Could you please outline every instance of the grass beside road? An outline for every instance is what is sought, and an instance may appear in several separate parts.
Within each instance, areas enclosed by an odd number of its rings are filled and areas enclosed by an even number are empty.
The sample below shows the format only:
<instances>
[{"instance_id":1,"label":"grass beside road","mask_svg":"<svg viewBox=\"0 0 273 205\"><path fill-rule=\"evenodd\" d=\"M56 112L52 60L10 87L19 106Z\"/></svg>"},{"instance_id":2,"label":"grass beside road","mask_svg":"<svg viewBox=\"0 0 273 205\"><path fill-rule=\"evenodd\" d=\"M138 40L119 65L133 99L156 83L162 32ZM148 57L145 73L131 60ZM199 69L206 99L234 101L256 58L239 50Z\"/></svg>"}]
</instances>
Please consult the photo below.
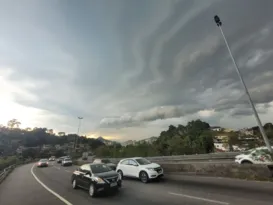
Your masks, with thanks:
<instances>
[{"instance_id":1,"label":"grass beside road","mask_svg":"<svg viewBox=\"0 0 273 205\"><path fill-rule=\"evenodd\" d=\"M10 166L19 162L19 159L15 156L11 156L7 157L0 157L0 172L6 168Z\"/></svg>"}]
</instances>

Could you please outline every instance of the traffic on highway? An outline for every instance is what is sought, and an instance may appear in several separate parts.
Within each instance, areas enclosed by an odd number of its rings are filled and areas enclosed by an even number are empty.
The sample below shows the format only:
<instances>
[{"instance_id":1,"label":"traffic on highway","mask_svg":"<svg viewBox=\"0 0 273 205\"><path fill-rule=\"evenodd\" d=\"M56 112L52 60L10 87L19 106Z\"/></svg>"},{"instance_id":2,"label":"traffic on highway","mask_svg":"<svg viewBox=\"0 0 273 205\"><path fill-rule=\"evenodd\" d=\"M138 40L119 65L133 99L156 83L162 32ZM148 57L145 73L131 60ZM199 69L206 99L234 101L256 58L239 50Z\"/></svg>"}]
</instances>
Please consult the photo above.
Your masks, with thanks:
<instances>
[{"instance_id":1,"label":"traffic on highway","mask_svg":"<svg viewBox=\"0 0 273 205\"><path fill-rule=\"evenodd\" d=\"M183 204L192 205L201 205L206 204L211 205L215 204L224 205L254 205L258 204L265 205L271 205L273 198L271 192L273 187L265 183L249 184L244 181L239 182L245 184L245 189L231 188L228 184L233 181L223 183L216 178L213 179L218 182L210 186L209 179L203 178L184 176L180 182L174 182L169 180L167 175L162 178L164 172L158 164L152 163L145 159L136 157L121 160L117 167L116 171L112 170L108 165L101 163L87 163L81 166L75 166L75 165L64 167L55 161L48 161L48 167L39 168L36 163L21 166L14 170L0 186L0 205L11 205L15 204L30 205L38 204L45 205L56 205L63 204L70 205L83 204L83 205L92 203L104 205L113 204L131 204L135 205L144 204L166 204L179 205ZM149 180L149 183L140 177L126 176L129 170L129 166L137 167L140 172L145 170L149 177L157 172L157 176L162 180ZM248 188L251 186L263 187L265 191L254 191ZM133 159L136 164L131 165L132 161Z\"/></svg>"}]
</instances>

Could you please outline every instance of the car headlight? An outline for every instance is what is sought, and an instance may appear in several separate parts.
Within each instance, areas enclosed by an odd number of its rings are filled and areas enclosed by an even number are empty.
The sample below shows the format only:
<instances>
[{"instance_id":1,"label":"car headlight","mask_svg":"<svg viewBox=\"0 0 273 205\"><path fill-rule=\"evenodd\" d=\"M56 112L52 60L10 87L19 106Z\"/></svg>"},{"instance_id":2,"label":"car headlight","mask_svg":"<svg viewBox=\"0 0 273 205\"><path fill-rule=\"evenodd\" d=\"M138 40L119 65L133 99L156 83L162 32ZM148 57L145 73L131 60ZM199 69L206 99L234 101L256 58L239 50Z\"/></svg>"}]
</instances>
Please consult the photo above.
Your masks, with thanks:
<instances>
[{"instance_id":1,"label":"car headlight","mask_svg":"<svg viewBox=\"0 0 273 205\"><path fill-rule=\"evenodd\" d=\"M104 184L106 182L104 180L99 177L94 177L94 180L99 184Z\"/></svg>"},{"instance_id":2,"label":"car headlight","mask_svg":"<svg viewBox=\"0 0 273 205\"><path fill-rule=\"evenodd\" d=\"M152 171L156 170L153 168L147 168L148 170Z\"/></svg>"}]
</instances>

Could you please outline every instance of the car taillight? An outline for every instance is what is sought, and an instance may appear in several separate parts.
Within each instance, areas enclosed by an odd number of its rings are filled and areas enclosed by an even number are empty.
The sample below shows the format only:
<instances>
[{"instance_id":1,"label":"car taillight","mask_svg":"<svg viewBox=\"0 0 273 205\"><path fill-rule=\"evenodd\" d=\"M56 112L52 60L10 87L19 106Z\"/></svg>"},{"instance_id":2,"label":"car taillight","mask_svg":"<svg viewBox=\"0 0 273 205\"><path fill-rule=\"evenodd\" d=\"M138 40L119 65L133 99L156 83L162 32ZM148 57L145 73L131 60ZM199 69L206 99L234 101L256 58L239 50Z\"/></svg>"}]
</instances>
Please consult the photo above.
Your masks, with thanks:
<instances>
[{"instance_id":1,"label":"car taillight","mask_svg":"<svg viewBox=\"0 0 273 205\"><path fill-rule=\"evenodd\" d=\"M41 165L41 162L39 162L38 165Z\"/></svg>"}]
</instances>

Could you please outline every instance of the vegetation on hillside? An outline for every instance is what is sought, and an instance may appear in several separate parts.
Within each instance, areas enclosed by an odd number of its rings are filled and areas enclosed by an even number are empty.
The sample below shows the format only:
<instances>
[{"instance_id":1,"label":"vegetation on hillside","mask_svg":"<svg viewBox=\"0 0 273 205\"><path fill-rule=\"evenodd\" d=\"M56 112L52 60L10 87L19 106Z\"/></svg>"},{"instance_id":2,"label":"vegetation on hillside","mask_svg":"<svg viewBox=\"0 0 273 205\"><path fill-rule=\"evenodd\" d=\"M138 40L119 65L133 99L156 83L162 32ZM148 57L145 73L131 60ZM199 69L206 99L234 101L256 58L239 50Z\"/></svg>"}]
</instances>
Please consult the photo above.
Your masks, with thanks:
<instances>
[{"instance_id":1,"label":"vegetation on hillside","mask_svg":"<svg viewBox=\"0 0 273 205\"><path fill-rule=\"evenodd\" d=\"M219 132L211 131L209 124L200 120L196 120L187 123L185 126L181 125L176 126L170 125L166 131L162 131L155 141L150 143L144 142L138 142L133 145L123 146L117 143L111 146L107 146L100 140L89 138L82 136L78 138L78 144L84 145L77 152L91 151L99 157L109 157L156 156L178 155L189 154L200 154L214 152L214 136L223 134L227 135L227 140L226 144L230 147L230 151L232 151L232 145L236 145L241 146L245 144L244 138L248 137L247 135L243 135L238 132ZM9 121L7 127L2 126L0 129L0 157L16 155L16 149L20 146L28 147L19 156L23 158L42 158L54 155L58 157L66 154L65 149L56 149L54 145L60 145L69 144L73 146L76 137L79 137L75 134L67 134L63 132L58 133L58 135L54 134L52 129L43 128L25 129L19 129L20 122L14 118L13 120ZM257 140L249 141L247 145L250 148L264 145L263 141L258 128L253 126L254 134L257 138ZM272 123L266 123L264 126L268 136L272 140L273 138L273 127ZM40 148L44 145L52 145L52 148L44 150ZM81 155L78 153L73 153L77 156Z\"/></svg>"},{"instance_id":2,"label":"vegetation on hillside","mask_svg":"<svg viewBox=\"0 0 273 205\"><path fill-rule=\"evenodd\" d=\"M130 145L125 147L117 146L99 147L96 151L96 155L104 157L115 157L148 156L160 156L188 154L194 154L209 153L214 151L213 137L212 132L209 124L200 120L188 122L187 126L179 125L176 127L172 125L169 126L168 130L161 132L159 136L156 141L150 144L145 142L134 144L136 145Z\"/></svg>"}]
</instances>

